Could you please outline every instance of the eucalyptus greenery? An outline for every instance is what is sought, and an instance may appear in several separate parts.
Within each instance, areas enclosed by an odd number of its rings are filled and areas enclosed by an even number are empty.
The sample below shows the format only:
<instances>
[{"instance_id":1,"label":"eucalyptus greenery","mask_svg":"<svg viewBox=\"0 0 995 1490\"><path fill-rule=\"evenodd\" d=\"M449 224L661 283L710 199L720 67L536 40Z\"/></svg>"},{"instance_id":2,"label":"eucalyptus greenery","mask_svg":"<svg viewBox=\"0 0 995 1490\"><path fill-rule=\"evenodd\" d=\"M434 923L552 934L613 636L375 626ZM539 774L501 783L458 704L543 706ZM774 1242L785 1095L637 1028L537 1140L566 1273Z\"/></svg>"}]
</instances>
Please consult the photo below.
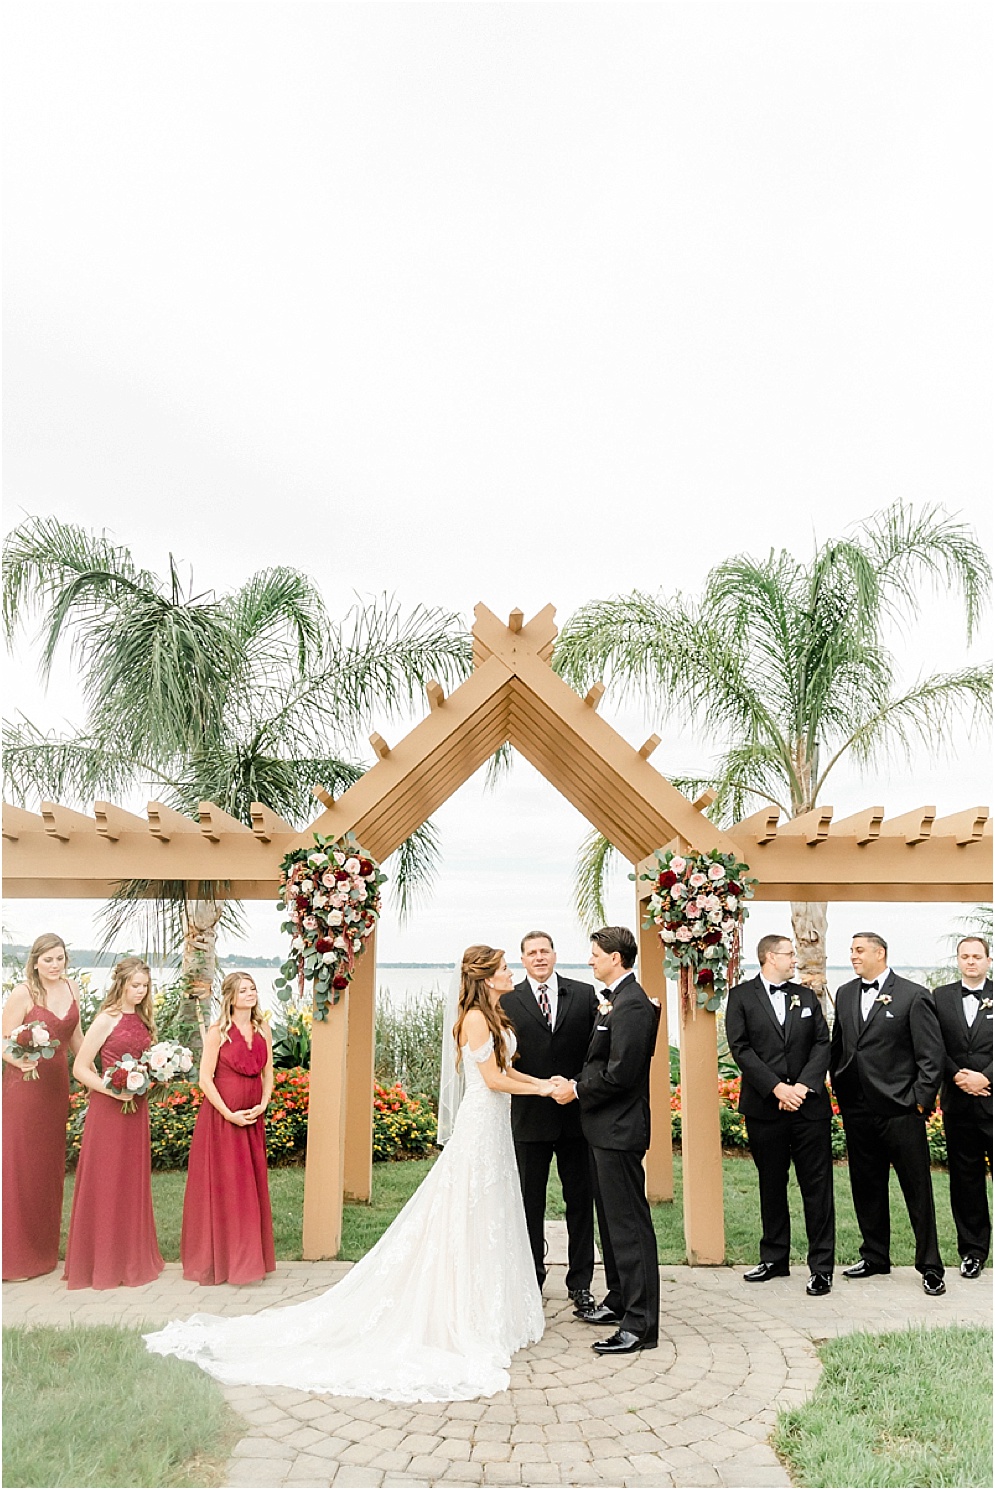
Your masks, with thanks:
<instances>
[{"instance_id":1,"label":"eucalyptus greenery","mask_svg":"<svg viewBox=\"0 0 995 1490\"><path fill-rule=\"evenodd\" d=\"M691 796L711 787L717 795L708 815L725 825L770 802L792 819L815 807L833 769L845 757L862 769L908 759L918 744L937 752L949 742L956 727L972 731L991 715L991 666L963 663L902 685L896 659L885 644L889 627L906 625L919 616L924 593L931 586L960 597L967 641L973 638L990 595L990 563L969 528L935 505L916 510L900 501L818 547L807 561L773 549L764 560L737 554L713 567L698 599L635 592L583 605L562 628L552 664L581 693L600 678L618 698L636 698L655 714L693 725L718 748L718 756L695 775L669 778ZM580 852L575 890L578 911L588 926L604 920L603 889L612 847L592 833ZM825 906L795 904L792 917L803 980L825 995Z\"/></svg>"}]
</instances>

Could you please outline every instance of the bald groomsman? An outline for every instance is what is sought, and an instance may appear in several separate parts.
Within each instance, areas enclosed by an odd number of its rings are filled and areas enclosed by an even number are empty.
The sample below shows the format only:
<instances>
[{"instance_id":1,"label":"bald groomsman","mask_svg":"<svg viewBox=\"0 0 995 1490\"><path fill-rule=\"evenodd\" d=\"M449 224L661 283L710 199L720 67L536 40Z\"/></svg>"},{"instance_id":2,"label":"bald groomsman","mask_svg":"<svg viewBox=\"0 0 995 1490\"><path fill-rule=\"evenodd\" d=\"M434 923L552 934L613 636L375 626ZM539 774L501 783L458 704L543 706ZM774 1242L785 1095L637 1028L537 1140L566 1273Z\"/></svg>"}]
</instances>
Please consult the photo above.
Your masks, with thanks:
<instances>
[{"instance_id":1,"label":"bald groomsman","mask_svg":"<svg viewBox=\"0 0 995 1490\"><path fill-rule=\"evenodd\" d=\"M922 1276L924 1293L935 1297L946 1292L937 1236L926 1122L935 1102L943 1068L944 1052L934 1000L926 988L899 976L889 967L887 942L875 932L855 933L849 955L856 977L837 990L830 1070L846 1134L851 1192L861 1236L860 1261L843 1272L847 1279L862 1279L891 1272L889 1175L892 1165L898 1176L915 1238L915 1266Z\"/></svg>"},{"instance_id":2,"label":"bald groomsman","mask_svg":"<svg viewBox=\"0 0 995 1490\"><path fill-rule=\"evenodd\" d=\"M991 1216L987 1190L987 1175L992 1166L993 992L990 949L987 940L978 936L962 937L956 950L960 979L936 989L933 993L945 1051L943 1078L940 1096L947 1145L951 1209L956 1229L961 1276L971 1280L980 1276L990 1252Z\"/></svg>"}]
</instances>

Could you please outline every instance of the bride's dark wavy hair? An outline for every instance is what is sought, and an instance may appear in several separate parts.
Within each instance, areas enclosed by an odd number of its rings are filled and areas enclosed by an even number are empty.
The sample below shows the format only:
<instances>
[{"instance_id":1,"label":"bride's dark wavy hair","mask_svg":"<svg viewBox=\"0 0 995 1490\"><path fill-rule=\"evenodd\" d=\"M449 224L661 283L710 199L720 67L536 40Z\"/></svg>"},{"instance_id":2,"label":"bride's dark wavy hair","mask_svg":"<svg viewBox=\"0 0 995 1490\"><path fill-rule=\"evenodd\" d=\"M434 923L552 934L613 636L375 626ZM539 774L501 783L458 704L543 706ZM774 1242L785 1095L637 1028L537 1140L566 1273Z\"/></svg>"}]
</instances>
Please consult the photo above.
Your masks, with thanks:
<instances>
[{"instance_id":1,"label":"bride's dark wavy hair","mask_svg":"<svg viewBox=\"0 0 995 1490\"><path fill-rule=\"evenodd\" d=\"M460 990L457 1016L453 1031L456 1048L457 1069L461 1061L460 1034L465 1017L474 1008L481 1012L494 1040L494 1054L499 1070L506 1071L509 1067L507 1034L514 1028L500 1004L493 1005L485 982L499 970L505 951L484 945L473 945L466 949L462 958Z\"/></svg>"}]
</instances>

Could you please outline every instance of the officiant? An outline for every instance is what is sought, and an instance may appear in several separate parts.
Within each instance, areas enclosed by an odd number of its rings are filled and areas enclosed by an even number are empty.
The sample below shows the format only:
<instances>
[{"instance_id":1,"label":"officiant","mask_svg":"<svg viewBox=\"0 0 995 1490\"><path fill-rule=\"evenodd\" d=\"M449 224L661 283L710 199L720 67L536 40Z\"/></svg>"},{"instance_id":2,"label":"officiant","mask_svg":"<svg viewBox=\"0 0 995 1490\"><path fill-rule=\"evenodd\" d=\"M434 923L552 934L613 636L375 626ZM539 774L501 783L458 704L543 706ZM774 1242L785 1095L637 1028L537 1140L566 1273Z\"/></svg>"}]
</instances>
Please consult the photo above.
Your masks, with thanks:
<instances>
[{"instance_id":1,"label":"officiant","mask_svg":"<svg viewBox=\"0 0 995 1490\"><path fill-rule=\"evenodd\" d=\"M511 1104L513 1136L528 1230L540 1290L546 1277L544 1225L548 1179L554 1154L565 1207L568 1242L567 1292L578 1308L593 1308L594 1230L593 1195L588 1145L581 1132L579 1104L560 1105L541 1097L513 1096ZM545 931L531 931L522 938L521 953L526 975L502 1000L502 1007L515 1028L518 1045L517 1071L543 1079L581 1071L597 1015L597 998L591 985L556 973L557 958L552 939Z\"/></svg>"}]
</instances>

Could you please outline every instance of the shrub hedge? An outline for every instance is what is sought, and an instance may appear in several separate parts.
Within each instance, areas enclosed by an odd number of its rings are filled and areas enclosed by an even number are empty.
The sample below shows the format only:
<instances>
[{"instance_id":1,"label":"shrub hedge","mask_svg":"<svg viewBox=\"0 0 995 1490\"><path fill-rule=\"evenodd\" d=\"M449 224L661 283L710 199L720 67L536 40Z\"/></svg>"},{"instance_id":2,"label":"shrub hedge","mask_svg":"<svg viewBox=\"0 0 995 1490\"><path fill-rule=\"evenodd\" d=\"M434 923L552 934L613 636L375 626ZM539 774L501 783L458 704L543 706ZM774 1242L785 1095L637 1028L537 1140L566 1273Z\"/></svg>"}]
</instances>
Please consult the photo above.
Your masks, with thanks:
<instances>
[{"instance_id":1,"label":"shrub hedge","mask_svg":"<svg viewBox=\"0 0 995 1490\"><path fill-rule=\"evenodd\" d=\"M745 1119L737 1110L740 1094L741 1076L719 1079L719 1115L722 1146L726 1149L749 1151ZM928 1118L926 1128L931 1161L934 1165L947 1166L947 1150L941 1111L938 1105ZM834 1159L846 1158L846 1140L842 1122L835 1096L830 1092L832 1110L831 1127L832 1152ZM681 1138L681 1089L678 1084L673 1090L671 1100L672 1138L678 1144Z\"/></svg>"},{"instance_id":2,"label":"shrub hedge","mask_svg":"<svg viewBox=\"0 0 995 1490\"><path fill-rule=\"evenodd\" d=\"M373 1157L379 1161L423 1156L430 1150L436 1139L436 1118L430 1106L419 1098L410 1098L399 1085L389 1088L375 1087L373 1106ZM309 1073L301 1068L275 1071L274 1091L265 1120L267 1157L270 1165L300 1162L305 1153L308 1109ZM170 1085L163 1100L149 1104L153 1169L172 1170L185 1168L197 1113L204 1097L195 1084L177 1080ZM78 1158L87 1104L87 1090L80 1088L72 1094L67 1129L67 1168L74 1169Z\"/></svg>"}]
</instances>

